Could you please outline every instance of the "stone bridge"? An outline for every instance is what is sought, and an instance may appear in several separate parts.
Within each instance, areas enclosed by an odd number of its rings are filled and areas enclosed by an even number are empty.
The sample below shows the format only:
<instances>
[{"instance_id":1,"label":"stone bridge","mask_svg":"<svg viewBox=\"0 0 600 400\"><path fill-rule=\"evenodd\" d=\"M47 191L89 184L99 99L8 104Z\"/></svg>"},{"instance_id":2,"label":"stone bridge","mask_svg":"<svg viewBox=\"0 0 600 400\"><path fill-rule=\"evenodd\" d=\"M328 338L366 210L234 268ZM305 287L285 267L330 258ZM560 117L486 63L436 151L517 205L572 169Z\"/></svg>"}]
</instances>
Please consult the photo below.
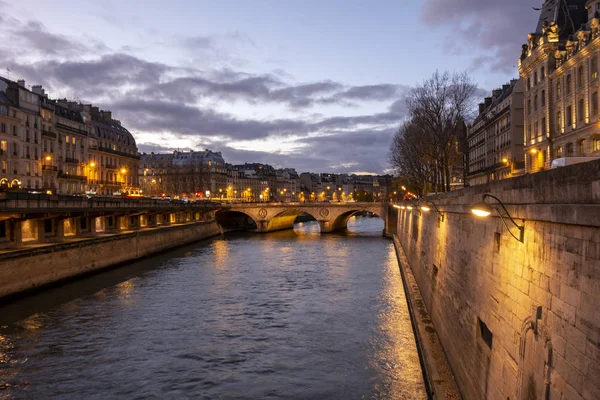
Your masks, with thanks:
<instances>
[{"instance_id":1,"label":"stone bridge","mask_svg":"<svg viewBox=\"0 0 600 400\"><path fill-rule=\"evenodd\" d=\"M388 226L395 227L395 221L389 224L388 217L388 204L384 203L362 202L354 202L352 203L248 203L226 204L216 214L217 220L221 223L227 222L228 218L232 218L240 213L250 218L256 225L258 232L268 232L292 228L296 218L303 212L311 216L319 223L322 234L346 229L348 220L356 213L364 211L372 213L384 219L387 233ZM389 213L395 216L396 213Z\"/></svg>"}]
</instances>

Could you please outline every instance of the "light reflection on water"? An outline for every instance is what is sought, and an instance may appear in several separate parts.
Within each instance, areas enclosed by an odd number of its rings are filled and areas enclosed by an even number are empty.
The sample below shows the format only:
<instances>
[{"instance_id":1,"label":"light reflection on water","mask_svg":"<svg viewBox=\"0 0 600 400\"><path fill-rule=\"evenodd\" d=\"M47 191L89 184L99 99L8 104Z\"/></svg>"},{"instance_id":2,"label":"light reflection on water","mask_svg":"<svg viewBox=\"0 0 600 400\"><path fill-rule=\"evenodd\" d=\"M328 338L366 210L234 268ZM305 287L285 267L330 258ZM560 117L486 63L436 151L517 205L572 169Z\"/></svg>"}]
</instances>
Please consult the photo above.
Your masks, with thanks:
<instances>
[{"instance_id":1,"label":"light reflection on water","mask_svg":"<svg viewBox=\"0 0 600 400\"><path fill-rule=\"evenodd\" d=\"M363 398L425 398L420 368L398 268L391 242L381 237L383 223L380 219L352 218L347 233L320 235L317 222L297 224L294 231L284 231L263 235L236 234L192 246L64 286L0 309L0 398L276 398L346 399Z\"/></svg>"}]
</instances>

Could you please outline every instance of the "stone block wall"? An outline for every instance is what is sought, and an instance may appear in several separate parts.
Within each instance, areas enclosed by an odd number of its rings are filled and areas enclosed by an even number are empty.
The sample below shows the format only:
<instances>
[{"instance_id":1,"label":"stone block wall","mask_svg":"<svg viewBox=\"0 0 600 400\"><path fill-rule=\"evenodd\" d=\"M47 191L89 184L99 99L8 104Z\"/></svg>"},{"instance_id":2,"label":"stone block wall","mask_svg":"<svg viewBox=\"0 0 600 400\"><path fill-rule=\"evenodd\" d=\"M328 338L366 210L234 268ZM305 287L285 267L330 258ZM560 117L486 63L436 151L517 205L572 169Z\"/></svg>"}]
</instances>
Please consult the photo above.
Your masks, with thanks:
<instances>
[{"instance_id":1,"label":"stone block wall","mask_svg":"<svg viewBox=\"0 0 600 400\"><path fill-rule=\"evenodd\" d=\"M397 233L461 391L466 399L600 399L600 160L474 187L441 195L428 196L445 214L442 222L434 211L398 210ZM481 200L483 193L490 193L501 199L518 223L524 222L524 242L519 242L510 235L496 212L487 219L478 218L470 212L470 205ZM518 237L517 229L509 225Z\"/></svg>"},{"instance_id":2,"label":"stone block wall","mask_svg":"<svg viewBox=\"0 0 600 400\"><path fill-rule=\"evenodd\" d=\"M75 242L55 244L3 254L0 257L0 299L86 274L129 261L220 234L220 227L215 221L170 226L85 240Z\"/></svg>"}]
</instances>

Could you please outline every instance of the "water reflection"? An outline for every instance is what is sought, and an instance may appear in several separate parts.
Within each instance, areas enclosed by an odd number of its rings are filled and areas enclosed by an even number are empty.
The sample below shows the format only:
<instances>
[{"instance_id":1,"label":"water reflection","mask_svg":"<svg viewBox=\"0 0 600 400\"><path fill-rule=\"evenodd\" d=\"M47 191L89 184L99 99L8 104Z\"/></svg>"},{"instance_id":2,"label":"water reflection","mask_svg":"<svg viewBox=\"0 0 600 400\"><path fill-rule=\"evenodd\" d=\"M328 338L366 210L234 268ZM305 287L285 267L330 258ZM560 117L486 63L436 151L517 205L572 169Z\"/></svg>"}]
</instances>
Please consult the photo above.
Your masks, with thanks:
<instances>
[{"instance_id":1,"label":"water reflection","mask_svg":"<svg viewBox=\"0 0 600 400\"><path fill-rule=\"evenodd\" d=\"M55 292L62 296L50 302L47 293L0 310L0 398L267 398L425 398L413 336L392 244L380 236L384 224L378 219L352 218L347 233L320 235L317 222L297 224L295 230L263 235L238 233L183 249L66 286Z\"/></svg>"}]
</instances>

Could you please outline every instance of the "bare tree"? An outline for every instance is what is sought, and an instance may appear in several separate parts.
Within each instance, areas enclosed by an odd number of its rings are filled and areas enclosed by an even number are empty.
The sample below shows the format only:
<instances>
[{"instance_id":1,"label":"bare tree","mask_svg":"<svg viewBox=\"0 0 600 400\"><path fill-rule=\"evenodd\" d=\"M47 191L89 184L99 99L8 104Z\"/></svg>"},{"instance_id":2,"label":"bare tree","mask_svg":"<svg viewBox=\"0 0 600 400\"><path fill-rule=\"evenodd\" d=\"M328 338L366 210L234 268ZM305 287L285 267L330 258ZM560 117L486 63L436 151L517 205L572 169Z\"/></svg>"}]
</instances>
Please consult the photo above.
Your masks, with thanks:
<instances>
[{"instance_id":1,"label":"bare tree","mask_svg":"<svg viewBox=\"0 0 600 400\"><path fill-rule=\"evenodd\" d=\"M459 140L464 128L464 121L472 118L474 111L476 86L466 73L453 73L436 71L433 76L414 88L410 93L407 100L407 105L411 119L408 131L413 135L418 133L422 138L414 143L419 149L418 153L427 155L426 160L430 176L429 181L435 191L450 191L451 169L456 164L462 165L462 159L459 149ZM399 170L406 170L406 165L398 163L394 156L392 163ZM396 153L394 147L403 142L392 142L391 154ZM403 137L407 135L407 125L400 128ZM416 177L415 181L421 181L421 177ZM403 145L409 146L407 142ZM408 157L408 153L403 156Z\"/></svg>"},{"instance_id":2,"label":"bare tree","mask_svg":"<svg viewBox=\"0 0 600 400\"><path fill-rule=\"evenodd\" d=\"M423 131L420 126L412 121L406 121L398 130L394 135L389 157L391 164L395 166L401 177L404 177L410 189L420 196L424 194L428 185L434 183L433 178L433 174L435 163L435 158L432 154L431 150L431 146L427 144L431 139L427 131Z\"/></svg>"}]
</instances>

